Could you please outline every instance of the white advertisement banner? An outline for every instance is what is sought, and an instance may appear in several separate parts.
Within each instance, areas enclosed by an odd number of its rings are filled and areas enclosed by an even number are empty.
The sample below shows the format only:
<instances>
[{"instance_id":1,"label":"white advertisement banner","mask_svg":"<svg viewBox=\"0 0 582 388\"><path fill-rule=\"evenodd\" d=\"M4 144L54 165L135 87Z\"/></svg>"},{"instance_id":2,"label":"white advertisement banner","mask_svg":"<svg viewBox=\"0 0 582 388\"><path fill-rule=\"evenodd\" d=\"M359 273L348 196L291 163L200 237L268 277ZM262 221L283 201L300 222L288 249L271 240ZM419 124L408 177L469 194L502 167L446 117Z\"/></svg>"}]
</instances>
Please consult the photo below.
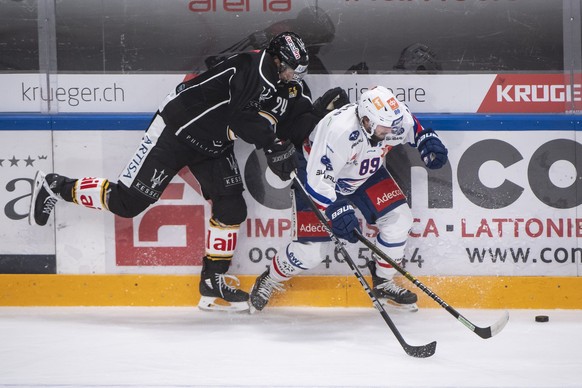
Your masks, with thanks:
<instances>
[{"instance_id":1,"label":"white advertisement banner","mask_svg":"<svg viewBox=\"0 0 582 388\"><path fill-rule=\"evenodd\" d=\"M364 90L376 85L383 85L391 89L398 99L404 102L416 113L526 113L582 112L582 77L579 73L572 76L561 74L456 74L452 75L406 74L375 74L371 75L351 74L327 74L323 75L307 75L306 80L312 90L313 97L317 98L330 88L341 86L346 90L353 103ZM183 74L59 74L48 77L37 74L0 74L0 81L3 86L0 90L1 112L83 113L154 112L164 97L184 79Z\"/></svg>"},{"instance_id":2,"label":"white advertisement banner","mask_svg":"<svg viewBox=\"0 0 582 388\"><path fill-rule=\"evenodd\" d=\"M0 205L2 210L0 224L0 254L23 255L55 255L55 233L53 228L31 228L27 222L33 178L37 169L52 170L53 160L52 133L48 131L0 131L1 140L0 147Z\"/></svg>"},{"instance_id":3,"label":"white advertisement banner","mask_svg":"<svg viewBox=\"0 0 582 388\"><path fill-rule=\"evenodd\" d=\"M320 97L326 90L341 85L347 92L351 102L355 102L362 92L376 85L383 85L390 89L400 101L406 103L413 112L434 113L472 113L477 112L480 105L492 82L495 78L495 74L447 75L383 75L379 74L369 75L349 74L351 75L329 75L323 76L313 75L308 77L307 81L315 98Z\"/></svg>"},{"instance_id":4,"label":"white advertisement banner","mask_svg":"<svg viewBox=\"0 0 582 388\"><path fill-rule=\"evenodd\" d=\"M6 112L78 113L84 113L155 112L159 104L168 93L183 79L183 75L169 74L64 74L54 75L49 77L37 74L0 74L0 81L3 86L0 90L1 111Z\"/></svg>"},{"instance_id":5,"label":"white advertisement banner","mask_svg":"<svg viewBox=\"0 0 582 388\"><path fill-rule=\"evenodd\" d=\"M403 183L404 192L409 191L415 221L408 244L406 268L415 275L540 275L579 276L582 260L582 220L579 216L582 173L575 163L582 157L582 146L571 131L551 131L551 137L544 131L495 132L479 131L467 132L443 131L439 134L449 149L449 165L434 172L421 167L416 150L407 146L391 151L400 154L387 160L395 175L409 175L411 184ZM4 212L0 227L2 234L2 254L57 254L58 273L197 273L204 251L206 222L210 216L210 208L200 193L197 182L186 169L176 176L159 201L134 219L122 219L111 214L64 203L57 204L55 219L45 227L27 226L26 217L32 178L36 169L53 170L70 177L101 176L114 181L139 143L142 133L138 131L14 131L3 131L1 188L0 197ZM236 143L237 158L245 181L248 218L242 226L232 271L241 274L259 274L289 238L292 228L289 187L268 171L262 153L240 141ZM350 274L349 270L331 248L312 274ZM348 249L362 269L370 252L362 246L352 244ZM373 241L376 228L363 222L363 232Z\"/></svg>"}]
</instances>

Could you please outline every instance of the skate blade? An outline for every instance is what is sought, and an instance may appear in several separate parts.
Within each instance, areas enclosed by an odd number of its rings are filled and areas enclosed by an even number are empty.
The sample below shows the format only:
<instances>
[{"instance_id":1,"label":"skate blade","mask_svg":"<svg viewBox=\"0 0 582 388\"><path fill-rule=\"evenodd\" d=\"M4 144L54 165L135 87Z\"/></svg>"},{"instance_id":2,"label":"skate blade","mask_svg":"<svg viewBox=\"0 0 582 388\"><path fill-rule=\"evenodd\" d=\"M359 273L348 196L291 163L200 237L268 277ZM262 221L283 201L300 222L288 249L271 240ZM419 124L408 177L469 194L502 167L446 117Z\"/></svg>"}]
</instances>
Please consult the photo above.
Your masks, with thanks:
<instances>
[{"instance_id":1,"label":"skate blade","mask_svg":"<svg viewBox=\"0 0 582 388\"><path fill-rule=\"evenodd\" d=\"M42 187L43 181L46 174L39 170L36 173L33 184L31 199L29 210L28 221L29 225L37 225L34 219L34 210L36 199Z\"/></svg>"},{"instance_id":2,"label":"skate blade","mask_svg":"<svg viewBox=\"0 0 582 388\"><path fill-rule=\"evenodd\" d=\"M389 299L379 299L382 304L387 308L392 311L399 312L411 313L416 312L418 311L418 307L416 303L408 304L400 304L393 301Z\"/></svg>"},{"instance_id":3,"label":"skate blade","mask_svg":"<svg viewBox=\"0 0 582 388\"><path fill-rule=\"evenodd\" d=\"M250 301L248 302L249 308L249 314L254 314L258 312L260 313L266 306L263 306L263 308L258 308L253 305Z\"/></svg>"},{"instance_id":4,"label":"skate blade","mask_svg":"<svg viewBox=\"0 0 582 388\"><path fill-rule=\"evenodd\" d=\"M249 311L249 305L247 301L241 302L229 302L217 297L202 296L198 304L198 308L204 311L217 311L236 312Z\"/></svg>"}]
</instances>

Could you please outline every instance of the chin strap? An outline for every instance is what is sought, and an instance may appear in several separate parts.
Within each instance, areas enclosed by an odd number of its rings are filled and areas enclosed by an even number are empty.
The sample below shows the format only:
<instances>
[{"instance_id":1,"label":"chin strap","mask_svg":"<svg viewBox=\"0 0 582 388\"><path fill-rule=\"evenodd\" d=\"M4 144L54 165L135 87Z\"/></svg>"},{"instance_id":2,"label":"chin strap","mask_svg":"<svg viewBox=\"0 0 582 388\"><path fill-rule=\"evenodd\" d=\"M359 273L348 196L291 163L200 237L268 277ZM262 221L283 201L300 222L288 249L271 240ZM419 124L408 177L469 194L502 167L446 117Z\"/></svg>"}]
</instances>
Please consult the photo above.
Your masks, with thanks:
<instances>
[{"instance_id":1,"label":"chin strap","mask_svg":"<svg viewBox=\"0 0 582 388\"><path fill-rule=\"evenodd\" d=\"M370 131L367 130L365 125L364 124L364 118L367 116L363 116L365 117L360 118L359 122L362 130L368 139L372 140L373 136L373 130L371 127ZM356 108L356 114L358 114L357 107ZM359 115L358 116L359 118ZM368 120L369 122L369 119Z\"/></svg>"}]
</instances>

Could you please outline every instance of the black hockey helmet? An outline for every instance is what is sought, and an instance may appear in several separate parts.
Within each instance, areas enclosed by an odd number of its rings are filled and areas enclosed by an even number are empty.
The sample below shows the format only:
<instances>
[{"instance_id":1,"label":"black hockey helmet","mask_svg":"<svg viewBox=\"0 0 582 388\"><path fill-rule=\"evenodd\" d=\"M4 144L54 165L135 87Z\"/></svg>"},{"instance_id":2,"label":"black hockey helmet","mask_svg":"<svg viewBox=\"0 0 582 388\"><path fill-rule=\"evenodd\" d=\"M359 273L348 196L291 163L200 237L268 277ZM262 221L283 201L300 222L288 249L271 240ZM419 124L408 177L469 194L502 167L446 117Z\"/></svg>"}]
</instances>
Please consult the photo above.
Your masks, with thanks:
<instances>
[{"instance_id":1,"label":"black hockey helmet","mask_svg":"<svg viewBox=\"0 0 582 388\"><path fill-rule=\"evenodd\" d=\"M438 71L442 70L441 64L438 61L435 52L426 45L419 43L414 43L404 48L397 63L393 68L400 70L427 71Z\"/></svg>"},{"instance_id":2,"label":"black hockey helmet","mask_svg":"<svg viewBox=\"0 0 582 388\"><path fill-rule=\"evenodd\" d=\"M294 70L298 81L307 73L307 69L309 62L309 57L304 43L300 36L292 32L283 32L272 38L266 50L269 53L278 57L283 64Z\"/></svg>"}]
</instances>

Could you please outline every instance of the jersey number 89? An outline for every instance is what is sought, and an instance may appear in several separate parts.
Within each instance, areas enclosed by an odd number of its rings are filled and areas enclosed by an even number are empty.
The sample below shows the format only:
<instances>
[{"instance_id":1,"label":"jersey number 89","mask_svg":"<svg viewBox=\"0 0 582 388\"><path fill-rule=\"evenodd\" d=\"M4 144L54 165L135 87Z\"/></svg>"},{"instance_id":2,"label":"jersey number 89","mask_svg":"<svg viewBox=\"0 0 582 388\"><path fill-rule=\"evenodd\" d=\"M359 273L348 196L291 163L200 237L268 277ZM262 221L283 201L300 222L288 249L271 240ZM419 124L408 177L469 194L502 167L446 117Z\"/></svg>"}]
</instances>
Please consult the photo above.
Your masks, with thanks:
<instances>
[{"instance_id":1,"label":"jersey number 89","mask_svg":"<svg viewBox=\"0 0 582 388\"><path fill-rule=\"evenodd\" d=\"M360 164L360 167L359 174L363 176L364 175L372 174L376 172L377 171L381 164L381 158L377 157L375 158L362 160Z\"/></svg>"}]
</instances>

